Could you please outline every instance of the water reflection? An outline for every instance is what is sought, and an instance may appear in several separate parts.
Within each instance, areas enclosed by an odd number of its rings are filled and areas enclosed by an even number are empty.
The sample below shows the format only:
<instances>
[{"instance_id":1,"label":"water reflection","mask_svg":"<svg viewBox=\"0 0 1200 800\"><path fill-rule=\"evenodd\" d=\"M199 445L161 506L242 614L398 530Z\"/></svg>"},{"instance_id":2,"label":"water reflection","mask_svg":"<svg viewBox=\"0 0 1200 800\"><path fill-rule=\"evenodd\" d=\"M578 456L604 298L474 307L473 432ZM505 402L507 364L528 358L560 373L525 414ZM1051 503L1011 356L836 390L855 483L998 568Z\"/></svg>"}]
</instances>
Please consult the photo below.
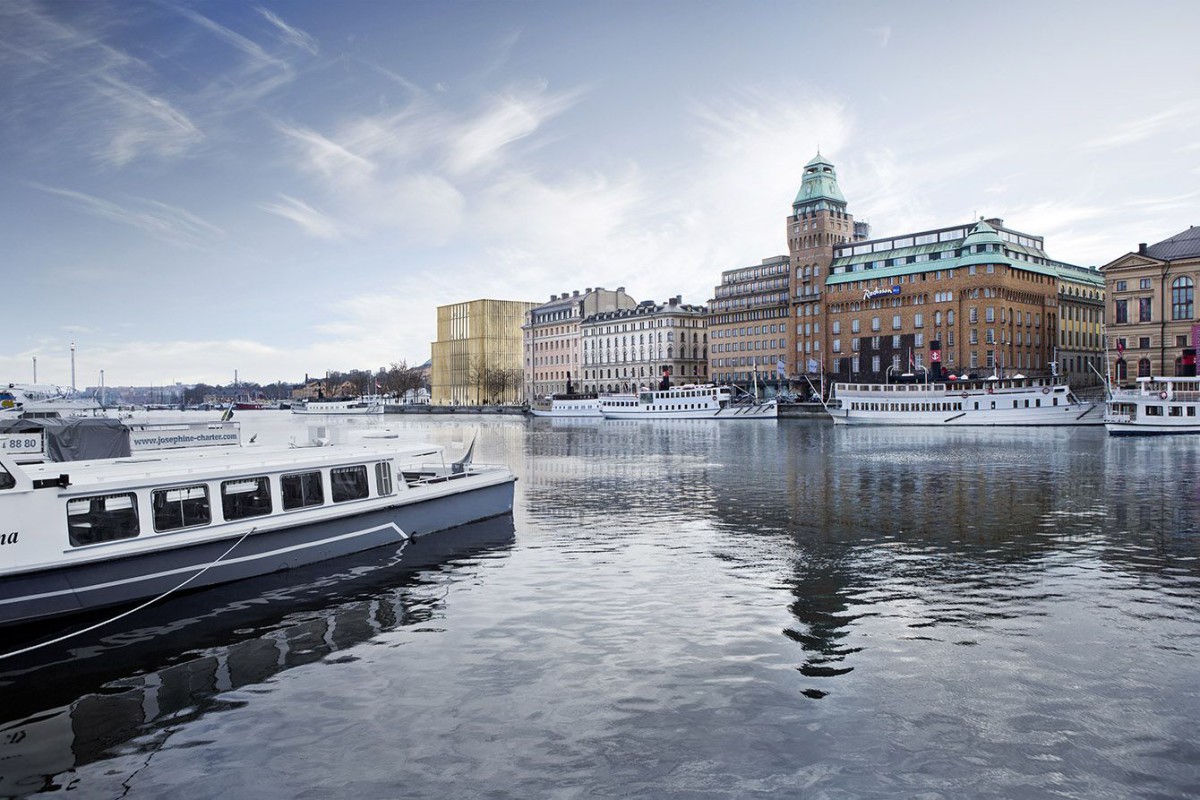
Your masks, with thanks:
<instances>
[{"instance_id":1,"label":"water reflection","mask_svg":"<svg viewBox=\"0 0 1200 800\"><path fill-rule=\"evenodd\" d=\"M124 621L137 626L106 628L55 647L0 662L0 797L21 796L39 791L73 789L72 770L108 756L128 741L149 754L177 727L228 705L221 696L234 690L266 682L280 672L346 652L345 659L354 659L353 648L393 629L427 622L440 614L448 583L470 580L481 560L507 556L514 539L513 518L505 516L418 539L390 555L378 550L286 572L208 589L164 602ZM5 647L56 635L58 629L20 628ZM86 627L87 621L72 620L73 629ZM27 691L36 680L39 692Z\"/></svg>"}]
</instances>

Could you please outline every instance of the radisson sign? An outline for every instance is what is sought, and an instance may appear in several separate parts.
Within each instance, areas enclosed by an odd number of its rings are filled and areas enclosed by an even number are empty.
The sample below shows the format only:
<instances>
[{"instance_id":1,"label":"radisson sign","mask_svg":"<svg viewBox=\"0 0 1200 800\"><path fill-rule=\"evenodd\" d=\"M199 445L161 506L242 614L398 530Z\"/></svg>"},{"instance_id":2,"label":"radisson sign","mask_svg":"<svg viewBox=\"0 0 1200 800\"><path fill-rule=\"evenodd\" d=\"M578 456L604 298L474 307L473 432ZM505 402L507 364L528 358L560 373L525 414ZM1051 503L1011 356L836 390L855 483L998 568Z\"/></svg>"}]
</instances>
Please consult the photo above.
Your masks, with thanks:
<instances>
[{"instance_id":1,"label":"radisson sign","mask_svg":"<svg viewBox=\"0 0 1200 800\"><path fill-rule=\"evenodd\" d=\"M864 291L863 297L863 301L881 297L901 294L901 287L898 285L894 285L889 288Z\"/></svg>"}]
</instances>

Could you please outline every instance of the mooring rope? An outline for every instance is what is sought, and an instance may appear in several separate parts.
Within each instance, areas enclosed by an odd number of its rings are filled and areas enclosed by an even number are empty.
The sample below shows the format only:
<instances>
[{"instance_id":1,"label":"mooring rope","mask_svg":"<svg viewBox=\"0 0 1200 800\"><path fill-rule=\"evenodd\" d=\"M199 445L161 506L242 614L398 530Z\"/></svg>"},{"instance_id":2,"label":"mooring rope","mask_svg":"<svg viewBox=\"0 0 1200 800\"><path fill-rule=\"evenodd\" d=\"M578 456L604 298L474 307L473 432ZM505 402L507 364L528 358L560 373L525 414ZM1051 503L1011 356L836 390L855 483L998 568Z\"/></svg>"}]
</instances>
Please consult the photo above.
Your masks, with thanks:
<instances>
[{"instance_id":1,"label":"mooring rope","mask_svg":"<svg viewBox=\"0 0 1200 800\"><path fill-rule=\"evenodd\" d=\"M257 527L252 527L230 546L222 555L176 586L161 594L133 608L127 610L113 617L84 628L53 639L0 655L0 660L13 657L66 641L117 621L162 600L183 588L223 560L250 535L256 531Z\"/></svg>"}]
</instances>

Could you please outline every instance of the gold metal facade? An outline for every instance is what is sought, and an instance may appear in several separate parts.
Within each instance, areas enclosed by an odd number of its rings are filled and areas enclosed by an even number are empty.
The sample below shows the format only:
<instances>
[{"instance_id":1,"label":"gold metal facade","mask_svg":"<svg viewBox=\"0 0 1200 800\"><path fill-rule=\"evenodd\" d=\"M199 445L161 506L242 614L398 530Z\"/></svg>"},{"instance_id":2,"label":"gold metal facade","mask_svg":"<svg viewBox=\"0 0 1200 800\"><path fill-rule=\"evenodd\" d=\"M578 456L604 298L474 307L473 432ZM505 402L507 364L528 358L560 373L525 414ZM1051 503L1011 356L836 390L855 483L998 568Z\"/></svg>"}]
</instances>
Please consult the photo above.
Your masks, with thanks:
<instances>
[{"instance_id":1,"label":"gold metal facade","mask_svg":"<svg viewBox=\"0 0 1200 800\"><path fill-rule=\"evenodd\" d=\"M437 339L432 345L431 393L433 404L475 405L495 402L514 404L523 402L522 375L522 326L527 312L538 304L530 302L483 299L437 307ZM484 375L508 375L502 389L488 388Z\"/></svg>"}]
</instances>

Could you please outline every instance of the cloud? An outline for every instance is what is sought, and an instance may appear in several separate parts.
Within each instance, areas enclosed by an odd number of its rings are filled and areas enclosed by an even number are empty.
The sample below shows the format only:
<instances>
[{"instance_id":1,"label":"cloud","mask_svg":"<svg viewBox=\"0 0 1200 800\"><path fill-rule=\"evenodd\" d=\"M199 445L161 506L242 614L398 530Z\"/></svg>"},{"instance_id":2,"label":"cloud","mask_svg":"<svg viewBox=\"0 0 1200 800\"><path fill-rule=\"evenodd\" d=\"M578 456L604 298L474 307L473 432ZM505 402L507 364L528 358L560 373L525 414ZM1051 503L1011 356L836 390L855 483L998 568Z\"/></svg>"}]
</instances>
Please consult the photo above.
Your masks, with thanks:
<instances>
[{"instance_id":1,"label":"cloud","mask_svg":"<svg viewBox=\"0 0 1200 800\"><path fill-rule=\"evenodd\" d=\"M278 29L282 41L314 55L318 54L319 48L315 39L309 34L286 23L274 13L259 6L258 11L264 18Z\"/></svg>"},{"instance_id":2,"label":"cloud","mask_svg":"<svg viewBox=\"0 0 1200 800\"><path fill-rule=\"evenodd\" d=\"M323 239L334 239L343 236L342 228L334 219L301 200L281 194L278 202L259 204L262 210L288 219L300 226L310 236Z\"/></svg>"},{"instance_id":3,"label":"cloud","mask_svg":"<svg viewBox=\"0 0 1200 800\"><path fill-rule=\"evenodd\" d=\"M1111 149L1146 140L1165 130L1176 128L1176 121L1183 117L1190 118L1194 113L1197 104L1189 103L1181 106L1127 122L1117 127L1109 134L1089 139L1082 144L1082 149L1094 151Z\"/></svg>"},{"instance_id":4,"label":"cloud","mask_svg":"<svg viewBox=\"0 0 1200 800\"><path fill-rule=\"evenodd\" d=\"M0 67L5 68L10 84L3 113L7 121L48 127L55 135L47 138L43 130L35 146L48 138L58 148L66 141L90 154L95 161L107 167L121 167L144 155L170 159L190 150L205 138L201 130L185 111L152 86L156 77L146 63L103 42L108 21L101 18L90 20L92 26L85 31L59 21L26 3L0 3Z\"/></svg>"},{"instance_id":5,"label":"cloud","mask_svg":"<svg viewBox=\"0 0 1200 800\"><path fill-rule=\"evenodd\" d=\"M29 186L40 191L69 200L76 208L93 216L131 226L163 241L178 245L197 246L210 243L215 239L225 237L224 231L184 209L147 199L135 198L133 206L123 206L113 202L77 191L46 186L31 182Z\"/></svg>"},{"instance_id":6,"label":"cloud","mask_svg":"<svg viewBox=\"0 0 1200 800\"><path fill-rule=\"evenodd\" d=\"M564 112L577 102L581 95L581 91L552 93L545 91L545 86L533 90L515 91L493 96L478 115L460 121L450 133L451 141L446 159L447 167L452 173L461 174L496 166L501 162L502 155L508 146L534 134L550 120Z\"/></svg>"},{"instance_id":7,"label":"cloud","mask_svg":"<svg viewBox=\"0 0 1200 800\"><path fill-rule=\"evenodd\" d=\"M868 29L870 33L874 35L879 41L880 48L885 48L888 46L892 33L892 26L881 26L883 27L872 28Z\"/></svg>"}]
</instances>

